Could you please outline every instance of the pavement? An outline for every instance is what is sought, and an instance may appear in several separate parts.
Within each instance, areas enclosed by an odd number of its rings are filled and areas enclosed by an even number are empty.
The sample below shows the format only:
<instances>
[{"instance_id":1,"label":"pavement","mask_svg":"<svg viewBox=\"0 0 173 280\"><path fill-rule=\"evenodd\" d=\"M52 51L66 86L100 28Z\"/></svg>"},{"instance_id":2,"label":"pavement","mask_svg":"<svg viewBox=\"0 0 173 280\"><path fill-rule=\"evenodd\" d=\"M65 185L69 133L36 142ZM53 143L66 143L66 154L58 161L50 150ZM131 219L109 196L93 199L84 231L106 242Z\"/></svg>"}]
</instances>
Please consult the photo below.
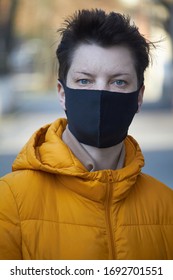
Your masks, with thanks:
<instances>
[{"instance_id":1,"label":"pavement","mask_svg":"<svg viewBox=\"0 0 173 280\"><path fill-rule=\"evenodd\" d=\"M17 154L30 137L34 131L43 125L50 123L59 117L64 116L64 113L59 104L56 92L51 92L47 94L29 93L31 94L18 94L16 97L16 103L17 105L14 112L0 116L0 177L11 171L11 165ZM139 143L145 158L145 167L143 168L143 172L148 173L166 184L173 189L173 111L164 109L147 110L146 108L136 115L130 128L129 132Z\"/></svg>"}]
</instances>

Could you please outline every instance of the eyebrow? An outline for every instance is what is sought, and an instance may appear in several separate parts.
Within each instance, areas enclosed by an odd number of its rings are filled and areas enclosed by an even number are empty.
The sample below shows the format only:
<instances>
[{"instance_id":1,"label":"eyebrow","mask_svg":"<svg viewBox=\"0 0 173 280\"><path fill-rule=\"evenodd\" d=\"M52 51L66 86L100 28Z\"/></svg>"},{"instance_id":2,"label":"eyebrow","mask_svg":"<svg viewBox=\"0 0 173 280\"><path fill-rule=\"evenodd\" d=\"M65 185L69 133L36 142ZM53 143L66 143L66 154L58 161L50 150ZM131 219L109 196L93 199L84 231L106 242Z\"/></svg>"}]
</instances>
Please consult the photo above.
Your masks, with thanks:
<instances>
[{"instance_id":1,"label":"eyebrow","mask_svg":"<svg viewBox=\"0 0 173 280\"><path fill-rule=\"evenodd\" d=\"M81 71L77 71L74 73L80 74L84 74L84 75L92 77L93 75L93 74Z\"/></svg>"},{"instance_id":2,"label":"eyebrow","mask_svg":"<svg viewBox=\"0 0 173 280\"><path fill-rule=\"evenodd\" d=\"M111 78L122 76L130 76L130 73L118 73L110 75ZM80 74L87 75L85 76L93 77L94 75L90 73L81 71L76 71L75 73Z\"/></svg>"}]
</instances>

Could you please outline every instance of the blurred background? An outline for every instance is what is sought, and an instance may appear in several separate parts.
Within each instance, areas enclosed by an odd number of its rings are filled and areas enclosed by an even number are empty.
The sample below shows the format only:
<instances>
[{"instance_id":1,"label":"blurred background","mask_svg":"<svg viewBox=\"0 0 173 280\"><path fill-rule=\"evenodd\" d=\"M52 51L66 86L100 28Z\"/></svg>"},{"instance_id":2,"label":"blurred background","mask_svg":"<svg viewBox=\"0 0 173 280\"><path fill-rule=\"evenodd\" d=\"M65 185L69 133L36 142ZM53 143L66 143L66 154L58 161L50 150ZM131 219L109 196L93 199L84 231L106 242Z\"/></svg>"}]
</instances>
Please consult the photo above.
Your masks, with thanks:
<instances>
[{"instance_id":1,"label":"blurred background","mask_svg":"<svg viewBox=\"0 0 173 280\"><path fill-rule=\"evenodd\" d=\"M145 92L144 103L141 112L136 115L129 133L134 136L139 143L144 154L146 163L143 171L157 178L173 188L173 0L87 0L0 0L0 177L11 171L11 165L17 154L25 143L36 129L45 124L53 121L60 116L65 116L59 104L56 92L57 74L57 63L55 53L59 39L57 31L61 26L65 18L78 9L85 8L101 8L107 11L114 11L130 15L142 34L151 41L160 41L156 49L152 51L152 63L145 76Z\"/></svg>"}]
</instances>

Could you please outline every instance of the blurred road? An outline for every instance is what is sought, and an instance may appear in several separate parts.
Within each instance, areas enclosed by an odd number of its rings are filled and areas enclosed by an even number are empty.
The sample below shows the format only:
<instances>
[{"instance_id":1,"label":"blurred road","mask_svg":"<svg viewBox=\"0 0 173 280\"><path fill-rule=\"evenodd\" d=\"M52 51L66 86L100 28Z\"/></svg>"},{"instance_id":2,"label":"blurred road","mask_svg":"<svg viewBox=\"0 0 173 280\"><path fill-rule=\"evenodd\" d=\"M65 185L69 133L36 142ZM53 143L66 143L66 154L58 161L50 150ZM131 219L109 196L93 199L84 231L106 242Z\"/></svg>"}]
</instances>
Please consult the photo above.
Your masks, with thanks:
<instances>
[{"instance_id":1,"label":"blurred road","mask_svg":"<svg viewBox=\"0 0 173 280\"><path fill-rule=\"evenodd\" d=\"M65 115L61 109L55 92L51 92L47 95L35 94L34 93L17 96L17 107L14 113L6 115L0 116L0 177L11 171L11 165L17 154L35 130L37 130L40 126L52 122L57 118ZM145 157L145 165L143 172L147 173L155 177L169 186L173 189L173 112L169 110L149 110L145 109L136 115L130 129L129 133L136 138L140 145Z\"/></svg>"}]
</instances>

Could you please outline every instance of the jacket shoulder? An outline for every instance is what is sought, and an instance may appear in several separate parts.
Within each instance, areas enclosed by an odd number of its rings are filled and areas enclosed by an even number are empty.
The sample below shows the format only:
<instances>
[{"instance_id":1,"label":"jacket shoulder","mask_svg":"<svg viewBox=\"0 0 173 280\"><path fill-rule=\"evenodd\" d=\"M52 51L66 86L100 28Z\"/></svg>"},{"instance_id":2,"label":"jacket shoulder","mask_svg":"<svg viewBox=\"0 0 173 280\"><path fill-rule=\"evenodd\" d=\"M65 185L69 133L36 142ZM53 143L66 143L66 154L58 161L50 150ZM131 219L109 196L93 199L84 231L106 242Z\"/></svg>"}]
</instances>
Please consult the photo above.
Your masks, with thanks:
<instances>
[{"instance_id":1,"label":"jacket shoulder","mask_svg":"<svg viewBox=\"0 0 173 280\"><path fill-rule=\"evenodd\" d=\"M146 214L151 217L153 216L157 217L157 220L160 219L163 221L164 220L166 224L170 224L173 225L173 213L172 209L173 203L173 190L158 180L151 176L143 173L140 174L133 192L132 193L131 197L135 199L138 206L138 209L140 209L144 212L149 214Z\"/></svg>"},{"instance_id":2,"label":"jacket shoulder","mask_svg":"<svg viewBox=\"0 0 173 280\"><path fill-rule=\"evenodd\" d=\"M139 183L143 188L148 189L148 187L150 191L157 191L158 195L161 195L165 193L165 194L169 194L169 195L173 196L173 190L168 186L162 182L158 180L150 175L143 173L141 173L139 177Z\"/></svg>"}]
</instances>

